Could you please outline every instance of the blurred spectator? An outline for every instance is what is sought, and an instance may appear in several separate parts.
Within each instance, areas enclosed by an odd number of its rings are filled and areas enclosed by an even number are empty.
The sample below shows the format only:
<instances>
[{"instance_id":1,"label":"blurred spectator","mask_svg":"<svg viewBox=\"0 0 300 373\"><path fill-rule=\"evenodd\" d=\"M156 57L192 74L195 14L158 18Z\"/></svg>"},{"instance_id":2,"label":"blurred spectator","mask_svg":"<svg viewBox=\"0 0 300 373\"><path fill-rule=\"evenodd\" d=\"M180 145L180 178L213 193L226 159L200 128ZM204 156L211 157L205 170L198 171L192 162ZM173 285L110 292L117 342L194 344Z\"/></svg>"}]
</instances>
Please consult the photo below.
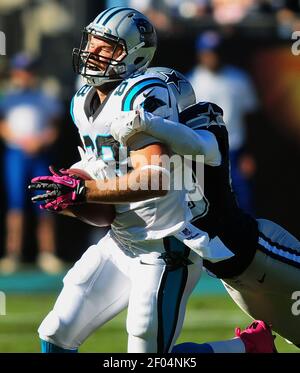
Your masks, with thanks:
<instances>
[{"instance_id":1,"label":"blurred spectator","mask_svg":"<svg viewBox=\"0 0 300 373\"><path fill-rule=\"evenodd\" d=\"M299 19L293 11L287 8L283 8L278 11L276 15L277 21L277 31L278 35L280 38L290 40L293 32L298 30L300 30L296 28L299 26Z\"/></svg>"},{"instance_id":2,"label":"blurred spectator","mask_svg":"<svg viewBox=\"0 0 300 373\"><path fill-rule=\"evenodd\" d=\"M232 1L224 0L212 0L213 16L217 23L222 24L232 24L237 23L243 20L251 8L255 0L236 0Z\"/></svg>"},{"instance_id":3,"label":"blurred spectator","mask_svg":"<svg viewBox=\"0 0 300 373\"><path fill-rule=\"evenodd\" d=\"M279 37L284 38L290 38L291 30L295 31L295 21L300 10L300 2L295 0L146 0L142 1L138 0L106 0L106 8L117 6L126 6L134 8L146 14L151 20L157 29L163 31L170 31L176 28L177 22L192 19L203 22L210 27L214 27L214 25L236 25L245 23L247 26L247 20L251 19L250 26L256 25L260 26L268 20L268 26L264 25L272 32L272 23L267 16L271 15L277 23Z\"/></svg>"},{"instance_id":4,"label":"blurred spectator","mask_svg":"<svg viewBox=\"0 0 300 373\"><path fill-rule=\"evenodd\" d=\"M0 102L0 133L5 145L4 160L4 182L6 187L7 203L5 256L0 262L0 273L12 273L18 269L21 257L23 231L26 215L27 186L30 179L35 176L47 174L49 165L48 152L57 137L57 121L61 113L61 105L52 97L48 97L37 86L37 78L36 74L37 60L23 53L19 53L11 61L10 81L11 89L4 94ZM39 250L37 261L38 266L43 270L50 273L54 273L62 270L62 263L55 255L54 223L52 217L38 210L37 238Z\"/></svg>"},{"instance_id":5,"label":"blurred spectator","mask_svg":"<svg viewBox=\"0 0 300 373\"><path fill-rule=\"evenodd\" d=\"M128 2L130 7L138 10L147 16L150 20L156 29L162 31L169 31L172 25L171 22L172 10L169 5L167 1L149 0L142 1L138 0L129 0Z\"/></svg>"},{"instance_id":6,"label":"blurred spectator","mask_svg":"<svg viewBox=\"0 0 300 373\"><path fill-rule=\"evenodd\" d=\"M227 65L223 65L220 55L221 38L218 33L209 31L200 35L197 40L196 44L198 64L190 74L190 81L195 90L197 101L210 101L219 105L224 111L224 118L228 127L229 137L231 167L233 188L237 196L238 201L241 208L250 213L254 213L253 197L251 183L251 179L255 171L255 162L252 156L246 152L246 126L245 119L246 115L256 110L257 106L257 100L250 80L245 72L233 66Z\"/></svg>"}]
</instances>

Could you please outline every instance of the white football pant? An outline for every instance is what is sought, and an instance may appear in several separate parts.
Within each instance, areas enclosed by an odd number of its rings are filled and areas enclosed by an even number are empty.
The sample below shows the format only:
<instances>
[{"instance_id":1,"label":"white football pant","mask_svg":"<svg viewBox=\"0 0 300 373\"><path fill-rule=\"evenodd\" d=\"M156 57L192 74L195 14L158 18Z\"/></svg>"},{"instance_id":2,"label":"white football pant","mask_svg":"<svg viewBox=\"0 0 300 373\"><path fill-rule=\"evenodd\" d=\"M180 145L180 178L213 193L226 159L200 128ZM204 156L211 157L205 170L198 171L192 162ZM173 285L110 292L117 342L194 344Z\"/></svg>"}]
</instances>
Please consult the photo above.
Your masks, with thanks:
<instances>
[{"instance_id":1,"label":"white football pant","mask_svg":"<svg viewBox=\"0 0 300 373\"><path fill-rule=\"evenodd\" d=\"M299 300L300 294L300 242L286 230L274 222L264 219L257 219L259 231L259 241L257 250L254 259L247 269L240 275L234 278L228 279L224 279L225 288L233 299L239 306L243 310L253 318L263 320L268 323L272 324L272 329L283 337L296 345L300 348L300 304Z\"/></svg>"},{"instance_id":2,"label":"white football pant","mask_svg":"<svg viewBox=\"0 0 300 373\"><path fill-rule=\"evenodd\" d=\"M127 322L128 342L128 352L167 352L171 350L180 332L183 322L187 300L199 279L202 271L202 259L174 238L170 237L163 240L145 241L140 243L140 255L136 254L118 244L110 231L98 244L91 246L67 274L64 279L64 286L52 310L46 317L40 326L38 331L41 339L66 349L77 349L91 333L118 314L128 306ZM188 265L181 265L176 268L167 266L165 260L160 257L161 253L169 250L184 253L192 263Z\"/></svg>"}]
</instances>

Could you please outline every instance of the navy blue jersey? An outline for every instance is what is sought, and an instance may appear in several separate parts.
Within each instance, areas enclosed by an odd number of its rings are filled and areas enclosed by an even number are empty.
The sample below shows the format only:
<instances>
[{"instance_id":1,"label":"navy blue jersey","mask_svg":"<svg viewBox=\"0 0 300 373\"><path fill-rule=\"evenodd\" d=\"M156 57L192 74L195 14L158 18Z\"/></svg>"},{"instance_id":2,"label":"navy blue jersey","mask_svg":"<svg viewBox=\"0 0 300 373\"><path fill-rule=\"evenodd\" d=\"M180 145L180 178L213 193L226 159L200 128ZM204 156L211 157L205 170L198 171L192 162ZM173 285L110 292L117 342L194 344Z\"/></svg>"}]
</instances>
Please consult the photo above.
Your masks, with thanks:
<instances>
[{"instance_id":1,"label":"navy blue jersey","mask_svg":"<svg viewBox=\"0 0 300 373\"><path fill-rule=\"evenodd\" d=\"M180 113L180 122L184 123L195 130L199 129L209 131L215 135L221 155L221 164L217 166L204 165L204 175L205 187L204 194L207 201L207 208L205 214L193 221L194 225L207 232L211 238L218 236L223 242L235 255L233 258L215 263L204 260L205 267L217 276L221 278L236 276L243 272L253 259L256 249L258 238L258 232L257 223L255 219L241 210L238 205L232 188L230 174L228 132L222 118L223 114L223 110L215 104L207 102L199 102Z\"/></svg>"}]
</instances>

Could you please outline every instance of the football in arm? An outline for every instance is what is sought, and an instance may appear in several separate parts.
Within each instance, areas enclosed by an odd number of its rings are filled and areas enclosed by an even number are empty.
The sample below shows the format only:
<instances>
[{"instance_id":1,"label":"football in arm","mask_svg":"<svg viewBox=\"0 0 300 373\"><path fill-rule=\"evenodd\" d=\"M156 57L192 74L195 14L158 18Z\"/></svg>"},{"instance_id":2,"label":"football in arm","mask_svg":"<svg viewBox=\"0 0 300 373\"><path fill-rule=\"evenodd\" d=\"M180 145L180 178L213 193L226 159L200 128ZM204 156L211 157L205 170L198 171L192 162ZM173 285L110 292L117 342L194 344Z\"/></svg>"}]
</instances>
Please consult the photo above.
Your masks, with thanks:
<instances>
[{"instance_id":1,"label":"football in arm","mask_svg":"<svg viewBox=\"0 0 300 373\"><path fill-rule=\"evenodd\" d=\"M75 216L77 218L88 224L100 227L105 227L110 226L115 218L116 212L115 214L115 209L114 205L110 204L94 203L84 203L86 204L81 204L68 207L68 208ZM92 178L86 171L79 169L74 168L74 169L71 168L67 170L70 176L77 176L85 180L92 180Z\"/></svg>"}]
</instances>

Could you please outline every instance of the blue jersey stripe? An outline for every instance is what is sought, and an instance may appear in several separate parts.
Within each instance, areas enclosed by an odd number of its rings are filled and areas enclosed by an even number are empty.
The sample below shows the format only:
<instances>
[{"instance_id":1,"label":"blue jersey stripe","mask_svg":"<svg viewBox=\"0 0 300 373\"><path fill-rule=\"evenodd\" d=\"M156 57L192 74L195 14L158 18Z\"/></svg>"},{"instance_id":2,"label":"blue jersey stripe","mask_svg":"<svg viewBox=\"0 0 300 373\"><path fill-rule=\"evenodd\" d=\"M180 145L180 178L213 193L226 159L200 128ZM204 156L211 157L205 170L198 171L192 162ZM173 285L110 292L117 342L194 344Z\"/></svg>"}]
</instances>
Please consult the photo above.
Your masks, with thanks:
<instances>
[{"instance_id":1,"label":"blue jersey stripe","mask_svg":"<svg viewBox=\"0 0 300 373\"><path fill-rule=\"evenodd\" d=\"M71 101L70 108L70 112L72 119L74 123L75 124L76 124L74 114L74 96Z\"/></svg>"},{"instance_id":2,"label":"blue jersey stripe","mask_svg":"<svg viewBox=\"0 0 300 373\"><path fill-rule=\"evenodd\" d=\"M146 79L138 83L130 88L126 94L123 99L122 106L122 110L125 111L129 111L133 109L133 106L134 98L145 89L150 86L157 86L166 87L166 86L163 81L153 78L154 79L150 78L151 79Z\"/></svg>"}]
</instances>

